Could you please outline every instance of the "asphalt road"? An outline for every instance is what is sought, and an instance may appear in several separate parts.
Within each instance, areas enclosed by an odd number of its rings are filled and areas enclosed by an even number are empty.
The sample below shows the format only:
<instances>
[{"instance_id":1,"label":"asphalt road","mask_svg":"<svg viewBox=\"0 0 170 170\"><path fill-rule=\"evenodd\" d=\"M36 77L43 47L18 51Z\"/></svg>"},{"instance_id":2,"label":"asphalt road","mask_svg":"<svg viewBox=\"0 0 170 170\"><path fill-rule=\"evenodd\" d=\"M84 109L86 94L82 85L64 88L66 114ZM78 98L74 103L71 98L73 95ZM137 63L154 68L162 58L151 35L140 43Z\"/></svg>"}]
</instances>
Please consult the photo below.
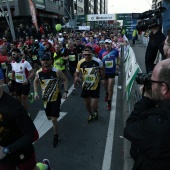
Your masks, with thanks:
<instances>
[{"instance_id":1,"label":"asphalt road","mask_svg":"<svg viewBox=\"0 0 170 170\"><path fill-rule=\"evenodd\" d=\"M68 98L62 103L61 110L64 114L62 114L63 118L59 120L59 131L60 141L59 145L55 148L52 147L53 135L53 128L50 128L50 122L45 119L47 118L38 119L41 124L40 126L45 126L41 130L42 135L38 141L34 144L36 153L37 162L41 162L44 158L48 158L50 160L53 170L112 170L110 169L119 170L123 170L123 105L123 89L116 88L123 83L122 75L120 74L115 83L114 96L112 102L112 108L111 112L106 109L106 104L104 101L105 92L104 91L104 87L101 87L101 90L99 102L99 119L95 122L91 124L88 124L87 121L88 114L85 107L83 99L80 97L81 89L81 85L77 89L77 94L75 95L70 94ZM31 117L34 122L38 114L43 113L44 108L43 107L42 100L41 99L31 104L29 110ZM69 89L73 83L72 79L68 72L69 82ZM32 87L31 89L32 93L33 91Z\"/></svg>"}]
</instances>

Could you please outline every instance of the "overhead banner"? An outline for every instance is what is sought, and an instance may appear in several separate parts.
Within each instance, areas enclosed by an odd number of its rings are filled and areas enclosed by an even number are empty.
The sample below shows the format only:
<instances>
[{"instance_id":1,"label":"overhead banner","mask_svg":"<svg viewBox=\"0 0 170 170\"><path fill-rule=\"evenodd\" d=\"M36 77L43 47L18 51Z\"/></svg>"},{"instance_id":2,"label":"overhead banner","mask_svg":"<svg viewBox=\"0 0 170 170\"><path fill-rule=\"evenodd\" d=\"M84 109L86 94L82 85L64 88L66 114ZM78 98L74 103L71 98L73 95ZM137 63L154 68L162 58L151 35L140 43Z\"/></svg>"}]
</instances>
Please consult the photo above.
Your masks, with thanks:
<instances>
[{"instance_id":1,"label":"overhead banner","mask_svg":"<svg viewBox=\"0 0 170 170\"><path fill-rule=\"evenodd\" d=\"M87 15L86 17L86 21L104 21L115 20L116 19L116 15L114 14L94 14L92 15Z\"/></svg>"},{"instance_id":2,"label":"overhead banner","mask_svg":"<svg viewBox=\"0 0 170 170\"><path fill-rule=\"evenodd\" d=\"M38 33L38 27L36 15L35 7L32 1L33 0L29 0L30 10L31 15L32 17L32 21Z\"/></svg>"}]
</instances>

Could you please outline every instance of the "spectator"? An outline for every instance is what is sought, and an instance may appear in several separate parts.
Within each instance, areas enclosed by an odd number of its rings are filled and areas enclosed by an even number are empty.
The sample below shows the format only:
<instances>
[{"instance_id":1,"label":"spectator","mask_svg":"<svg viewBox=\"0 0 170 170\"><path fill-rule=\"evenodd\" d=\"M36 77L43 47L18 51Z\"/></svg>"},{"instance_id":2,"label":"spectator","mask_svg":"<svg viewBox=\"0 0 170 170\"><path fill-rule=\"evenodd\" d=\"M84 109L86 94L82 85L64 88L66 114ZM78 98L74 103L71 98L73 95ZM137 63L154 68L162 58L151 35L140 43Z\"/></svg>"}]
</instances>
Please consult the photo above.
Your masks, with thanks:
<instances>
[{"instance_id":1,"label":"spectator","mask_svg":"<svg viewBox=\"0 0 170 170\"><path fill-rule=\"evenodd\" d=\"M170 108L170 76L169 78L170 72L170 59L167 59L160 62L154 67L153 72L151 78L147 82L147 89L145 85L145 87L141 88L143 95L141 99L135 104L134 109L129 117L126 122L126 126L124 130L124 135L128 140L132 142L131 147L130 153L135 162L134 165L133 170L169 170L170 168Z\"/></svg>"},{"instance_id":2,"label":"spectator","mask_svg":"<svg viewBox=\"0 0 170 170\"><path fill-rule=\"evenodd\" d=\"M146 71L147 73L151 71L153 71L154 66L155 66L154 62L157 56L158 50L159 50L163 57L164 53L163 55L163 47L162 43L165 39L165 35L163 34L161 28L162 30L161 26L155 26L151 28L150 27L151 32L149 36L149 40L145 55L145 63Z\"/></svg>"},{"instance_id":3,"label":"spectator","mask_svg":"<svg viewBox=\"0 0 170 170\"><path fill-rule=\"evenodd\" d=\"M1 119L0 123L1 129L0 138L1 136L0 145L0 168L1 170L16 169L16 167L20 167L19 169L29 170L33 170L35 168L36 164L35 157L34 148L32 144L34 142L38 139L38 133L32 121L28 116L26 111L24 108L17 100L10 96L5 92L4 92L2 87L4 82L0 81L0 107ZM12 110L9 106L13 106Z\"/></svg>"}]
</instances>

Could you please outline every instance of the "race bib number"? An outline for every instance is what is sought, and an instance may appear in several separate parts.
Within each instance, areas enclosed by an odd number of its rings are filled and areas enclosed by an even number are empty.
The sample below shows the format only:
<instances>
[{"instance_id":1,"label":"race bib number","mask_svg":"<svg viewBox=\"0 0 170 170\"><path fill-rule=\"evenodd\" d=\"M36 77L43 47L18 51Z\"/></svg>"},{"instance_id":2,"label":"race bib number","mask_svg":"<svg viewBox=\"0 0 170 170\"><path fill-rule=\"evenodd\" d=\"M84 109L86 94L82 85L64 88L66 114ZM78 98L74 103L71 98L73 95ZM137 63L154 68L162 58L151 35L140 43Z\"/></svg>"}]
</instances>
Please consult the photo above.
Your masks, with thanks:
<instances>
[{"instance_id":1,"label":"race bib number","mask_svg":"<svg viewBox=\"0 0 170 170\"><path fill-rule=\"evenodd\" d=\"M11 79L12 79L12 73L8 73L8 78Z\"/></svg>"},{"instance_id":2,"label":"race bib number","mask_svg":"<svg viewBox=\"0 0 170 170\"><path fill-rule=\"evenodd\" d=\"M113 61L105 61L105 67L108 68L113 68Z\"/></svg>"},{"instance_id":3,"label":"race bib number","mask_svg":"<svg viewBox=\"0 0 170 170\"><path fill-rule=\"evenodd\" d=\"M1 63L1 67L2 69L6 69L6 63Z\"/></svg>"},{"instance_id":4,"label":"race bib number","mask_svg":"<svg viewBox=\"0 0 170 170\"><path fill-rule=\"evenodd\" d=\"M95 75L85 75L85 82L88 83L94 83L95 81Z\"/></svg>"},{"instance_id":5,"label":"race bib number","mask_svg":"<svg viewBox=\"0 0 170 170\"><path fill-rule=\"evenodd\" d=\"M24 81L24 75L22 74L16 73L15 77L16 79L16 80L20 81Z\"/></svg>"},{"instance_id":6,"label":"race bib number","mask_svg":"<svg viewBox=\"0 0 170 170\"><path fill-rule=\"evenodd\" d=\"M37 55L33 55L32 58L34 61L37 60Z\"/></svg>"},{"instance_id":7,"label":"race bib number","mask_svg":"<svg viewBox=\"0 0 170 170\"><path fill-rule=\"evenodd\" d=\"M69 61L75 61L76 59L75 55L69 55Z\"/></svg>"}]
</instances>

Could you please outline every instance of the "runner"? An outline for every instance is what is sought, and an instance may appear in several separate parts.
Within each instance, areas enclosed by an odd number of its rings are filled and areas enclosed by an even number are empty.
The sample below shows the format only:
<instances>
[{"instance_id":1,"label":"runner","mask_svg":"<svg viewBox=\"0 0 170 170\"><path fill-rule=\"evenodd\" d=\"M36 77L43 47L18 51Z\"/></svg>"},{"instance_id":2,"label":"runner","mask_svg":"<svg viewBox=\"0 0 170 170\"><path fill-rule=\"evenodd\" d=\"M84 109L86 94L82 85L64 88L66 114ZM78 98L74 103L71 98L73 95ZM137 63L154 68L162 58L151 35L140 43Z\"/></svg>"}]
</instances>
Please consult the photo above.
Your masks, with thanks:
<instances>
[{"instance_id":1,"label":"runner","mask_svg":"<svg viewBox=\"0 0 170 170\"><path fill-rule=\"evenodd\" d=\"M16 81L12 80L12 60L13 62L12 57L12 53L8 53L8 57L7 55L8 60L6 65L7 65L6 71L6 75L7 79L6 78L9 91L9 94L12 96L16 95L15 94L15 82Z\"/></svg>"},{"instance_id":2,"label":"runner","mask_svg":"<svg viewBox=\"0 0 170 170\"><path fill-rule=\"evenodd\" d=\"M34 73L34 72L30 64L30 63L25 60L21 58L21 54L19 49L13 49L12 52L12 56L14 61L12 63L12 80L15 80L15 90L17 98L23 105L28 112L28 95L30 91L30 81L32 77L33 79Z\"/></svg>"},{"instance_id":3,"label":"runner","mask_svg":"<svg viewBox=\"0 0 170 170\"><path fill-rule=\"evenodd\" d=\"M105 92L106 90L105 102L107 102L107 109L110 110L111 110L111 103L113 92L114 82L115 74L119 67L119 53L116 49L112 49L112 41L110 39L106 39L105 41L105 45L106 51L103 52L102 57L102 61L105 68Z\"/></svg>"},{"instance_id":4,"label":"runner","mask_svg":"<svg viewBox=\"0 0 170 170\"><path fill-rule=\"evenodd\" d=\"M42 68L37 71L36 74L34 81L34 90L35 94L34 98L37 99L39 99L38 90L38 83L40 82L42 90L42 96L45 110L46 114L48 120L52 120L54 131L54 135L53 142L52 146L55 147L58 145L59 141L58 129L58 125L57 118L59 117L61 100L61 95L59 87L59 79L61 79L64 83L64 87L65 91L63 95L63 98L66 99L68 91L67 92L68 86L68 81L65 75L59 70L53 67L52 66L52 59L50 54L48 53L44 53L41 60L42 64Z\"/></svg>"},{"instance_id":5,"label":"runner","mask_svg":"<svg viewBox=\"0 0 170 170\"><path fill-rule=\"evenodd\" d=\"M55 45L54 49L55 47L55 51L53 55L54 64L53 62L54 67L58 69L59 70L61 70L65 75L65 70L66 68L65 67L66 63L65 65L66 62L65 57L64 59L62 52L61 54L60 45L58 44L56 45Z\"/></svg>"},{"instance_id":6,"label":"runner","mask_svg":"<svg viewBox=\"0 0 170 170\"><path fill-rule=\"evenodd\" d=\"M87 123L92 123L93 121L98 119L98 102L100 90L100 71L104 79L104 72L103 65L102 61L94 57L92 57L92 48L89 46L85 46L83 53L84 57L83 59L82 59L78 62L76 71L75 76L75 82L80 82L79 74L82 73L83 80L81 97L84 98L85 103L87 111L89 112L89 116L87 120L89 122ZM102 80L103 85L104 84L104 80Z\"/></svg>"},{"instance_id":7,"label":"runner","mask_svg":"<svg viewBox=\"0 0 170 170\"><path fill-rule=\"evenodd\" d=\"M76 68L78 61L78 52L76 48L75 49L73 40L69 40L68 42L69 48L66 49L66 59L68 60L69 64L69 70L72 77L74 78L74 73L75 75ZM72 93L74 96L76 93L76 84L74 81L74 87Z\"/></svg>"},{"instance_id":8,"label":"runner","mask_svg":"<svg viewBox=\"0 0 170 170\"><path fill-rule=\"evenodd\" d=\"M39 67L38 63L39 63L38 53L39 49L40 48L39 43L37 39L35 41L33 37L32 36L31 41L31 45L30 43L28 51L30 52L30 56L33 64L32 64L35 71L37 71Z\"/></svg>"}]
</instances>

